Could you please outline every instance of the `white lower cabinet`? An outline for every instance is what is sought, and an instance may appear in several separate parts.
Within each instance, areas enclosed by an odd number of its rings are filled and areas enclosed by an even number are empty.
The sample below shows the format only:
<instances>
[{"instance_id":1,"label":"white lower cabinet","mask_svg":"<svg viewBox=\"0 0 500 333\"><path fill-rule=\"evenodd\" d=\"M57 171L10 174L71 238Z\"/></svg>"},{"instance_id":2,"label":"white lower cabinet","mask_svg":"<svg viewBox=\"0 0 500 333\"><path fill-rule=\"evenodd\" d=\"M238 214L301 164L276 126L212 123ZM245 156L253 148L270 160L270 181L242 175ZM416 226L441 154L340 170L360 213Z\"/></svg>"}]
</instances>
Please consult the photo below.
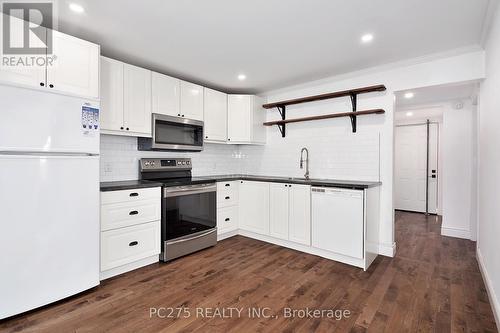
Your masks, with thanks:
<instances>
[{"instance_id":1,"label":"white lower cabinet","mask_svg":"<svg viewBox=\"0 0 500 333\"><path fill-rule=\"evenodd\" d=\"M289 195L288 184L276 183L271 183L270 188L270 236L286 240L288 240L289 236Z\"/></svg>"},{"instance_id":2,"label":"white lower cabinet","mask_svg":"<svg viewBox=\"0 0 500 333\"><path fill-rule=\"evenodd\" d=\"M124 190L117 191L101 192L101 280L141 267L159 260L160 247L161 193L160 187L152 188Z\"/></svg>"},{"instance_id":3,"label":"white lower cabinet","mask_svg":"<svg viewBox=\"0 0 500 333\"><path fill-rule=\"evenodd\" d=\"M306 185L284 184L274 183L270 185L270 236L306 245L310 245L310 186Z\"/></svg>"},{"instance_id":4,"label":"white lower cabinet","mask_svg":"<svg viewBox=\"0 0 500 333\"><path fill-rule=\"evenodd\" d=\"M289 185L289 240L298 243L305 245L311 245L311 187L307 185L294 185Z\"/></svg>"},{"instance_id":5,"label":"white lower cabinet","mask_svg":"<svg viewBox=\"0 0 500 333\"><path fill-rule=\"evenodd\" d=\"M265 235L269 235L269 194L270 184L265 182L245 181L241 181L239 185L239 225L240 229L249 231Z\"/></svg>"},{"instance_id":6,"label":"white lower cabinet","mask_svg":"<svg viewBox=\"0 0 500 333\"><path fill-rule=\"evenodd\" d=\"M224 234L228 232L234 231L238 229L238 206L231 206L229 207L219 208L217 211L217 222L218 234Z\"/></svg>"},{"instance_id":7,"label":"white lower cabinet","mask_svg":"<svg viewBox=\"0 0 500 333\"><path fill-rule=\"evenodd\" d=\"M222 235L237 231L239 225L238 222L238 189L239 181L217 182L217 234Z\"/></svg>"},{"instance_id":8,"label":"white lower cabinet","mask_svg":"<svg viewBox=\"0 0 500 333\"><path fill-rule=\"evenodd\" d=\"M379 241L379 217L380 195L378 186L363 190L323 187L313 187L306 185L241 180L236 182L219 182L217 188L217 216L218 234L225 234L223 239L238 234L283 246L360 267L366 270L378 255Z\"/></svg>"},{"instance_id":9,"label":"white lower cabinet","mask_svg":"<svg viewBox=\"0 0 500 333\"><path fill-rule=\"evenodd\" d=\"M157 222L150 222L148 223L102 232L101 237L101 271L105 271L114 268L148 257L160 254L160 224Z\"/></svg>"}]
</instances>

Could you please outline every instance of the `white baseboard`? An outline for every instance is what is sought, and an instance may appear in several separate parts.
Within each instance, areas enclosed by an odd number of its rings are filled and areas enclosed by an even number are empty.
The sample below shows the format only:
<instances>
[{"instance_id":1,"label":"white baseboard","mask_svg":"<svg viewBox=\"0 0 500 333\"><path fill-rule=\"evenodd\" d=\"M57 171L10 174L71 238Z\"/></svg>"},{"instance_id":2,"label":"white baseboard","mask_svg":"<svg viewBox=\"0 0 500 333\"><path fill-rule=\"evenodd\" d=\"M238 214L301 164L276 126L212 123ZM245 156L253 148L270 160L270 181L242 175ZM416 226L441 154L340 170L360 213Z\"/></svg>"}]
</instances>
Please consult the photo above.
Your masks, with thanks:
<instances>
[{"instance_id":1,"label":"white baseboard","mask_svg":"<svg viewBox=\"0 0 500 333\"><path fill-rule=\"evenodd\" d=\"M491 280L488 272L484 264L483 258L480 251L479 246L476 250L476 256L479 266L487 291L489 299L495 319L497 327L498 329L500 326L500 305L499 300L496 294Z\"/></svg>"},{"instance_id":2,"label":"white baseboard","mask_svg":"<svg viewBox=\"0 0 500 333\"><path fill-rule=\"evenodd\" d=\"M305 245L286 240L279 239L274 237L260 234L250 231L239 229L239 235L262 241L291 249L310 254L319 256L328 259L340 262L361 268L365 270L368 268L364 258L363 259L355 258L339 254Z\"/></svg>"},{"instance_id":3,"label":"white baseboard","mask_svg":"<svg viewBox=\"0 0 500 333\"><path fill-rule=\"evenodd\" d=\"M441 229L441 235L451 237L459 238L464 239L468 239L468 241L471 237L470 231L468 230L463 229L453 228L442 226Z\"/></svg>"},{"instance_id":4,"label":"white baseboard","mask_svg":"<svg viewBox=\"0 0 500 333\"><path fill-rule=\"evenodd\" d=\"M220 241L234 236L238 235L238 229L237 229L230 231L221 233L217 235L217 240Z\"/></svg>"},{"instance_id":5,"label":"white baseboard","mask_svg":"<svg viewBox=\"0 0 500 333\"><path fill-rule=\"evenodd\" d=\"M385 256L390 257L394 257L396 253L396 244L395 242L392 244L379 244L379 254Z\"/></svg>"},{"instance_id":6,"label":"white baseboard","mask_svg":"<svg viewBox=\"0 0 500 333\"><path fill-rule=\"evenodd\" d=\"M101 272L100 275L100 279L101 281L126 272L145 266L155 263L159 261L159 255L154 255L131 263Z\"/></svg>"}]
</instances>

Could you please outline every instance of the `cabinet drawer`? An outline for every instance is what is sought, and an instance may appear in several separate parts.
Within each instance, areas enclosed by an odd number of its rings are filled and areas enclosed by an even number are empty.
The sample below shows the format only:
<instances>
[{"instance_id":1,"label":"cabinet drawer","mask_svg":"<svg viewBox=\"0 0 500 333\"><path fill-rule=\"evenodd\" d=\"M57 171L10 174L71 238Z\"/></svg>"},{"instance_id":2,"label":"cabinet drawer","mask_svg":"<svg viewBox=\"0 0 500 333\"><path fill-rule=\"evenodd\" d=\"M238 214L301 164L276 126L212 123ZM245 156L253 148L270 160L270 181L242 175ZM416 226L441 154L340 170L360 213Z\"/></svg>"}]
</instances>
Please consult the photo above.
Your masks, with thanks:
<instances>
[{"instance_id":1,"label":"cabinet drawer","mask_svg":"<svg viewBox=\"0 0 500 333\"><path fill-rule=\"evenodd\" d=\"M156 199L161 203L161 191L159 186L154 188L135 189L127 190L112 191L106 192L101 192L101 204L107 204L125 202L136 202L141 200L150 199Z\"/></svg>"},{"instance_id":2,"label":"cabinet drawer","mask_svg":"<svg viewBox=\"0 0 500 333\"><path fill-rule=\"evenodd\" d=\"M226 182L217 182L217 190L218 192L227 191L237 191L238 181L228 181Z\"/></svg>"},{"instance_id":3,"label":"cabinet drawer","mask_svg":"<svg viewBox=\"0 0 500 333\"><path fill-rule=\"evenodd\" d=\"M161 200L153 199L134 202L126 202L101 205L101 231L119 228L149 222L156 221L161 219Z\"/></svg>"},{"instance_id":4,"label":"cabinet drawer","mask_svg":"<svg viewBox=\"0 0 500 333\"><path fill-rule=\"evenodd\" d=\"M217 208L221 208L226 207L233 206L237 204L237 199L235 196L234 192L230 191L224 191L222 192L217 192Z\"/></svg>"},{"instance_id":5,"label":"cabinet drawer","mask_svg":"<svg viewBox=\"0 0 500 333\"><path fill-rule=\"evenodd\" d=\"M114 230L106 231L101 233L101 271L103 271L127 264L132 262L152 256L160 253L160 221L148 223Z\"/></svg>"},{"instance_id":6,"label":"cabinet drawer","mask_svg":"<svg viewBox=\"0 0 500 333\"><path fill-rule=\"evenodd\" d=\"M217 207L219 208L233 206L238 204L238 197L237 182L232 181L230 182L221 182L217 183Z\"/></svg>"},{"instance_id":7,"label":"cabinet drawer","mask_svg":"<svg viewBox=\"0 0 500 333\"><path fill-rule=\"evenodd\" d=\"M217 224L218 234L220 234L238 229L238 206L230 206L232 207L221 208L217 210Z\"/></svg>"}]
</instances>

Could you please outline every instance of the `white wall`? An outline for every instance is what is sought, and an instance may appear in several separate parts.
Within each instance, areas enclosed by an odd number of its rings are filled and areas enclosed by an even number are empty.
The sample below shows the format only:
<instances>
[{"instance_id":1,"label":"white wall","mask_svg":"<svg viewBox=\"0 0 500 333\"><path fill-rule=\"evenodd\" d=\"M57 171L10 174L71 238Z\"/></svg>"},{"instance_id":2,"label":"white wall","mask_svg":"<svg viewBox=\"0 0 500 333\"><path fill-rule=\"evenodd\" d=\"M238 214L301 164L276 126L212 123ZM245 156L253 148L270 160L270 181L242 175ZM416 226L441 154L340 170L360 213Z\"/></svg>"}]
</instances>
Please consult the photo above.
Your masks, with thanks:
<instances>
[{"instance_id":1,"label":"white wall","mask_svg":"<svg viewBox=\"0 0 500 333\"><path fill-rule=\"evenodd\" d=\"M374 115L358 118L358 133L351 133L349 119L339 119L318 121L307 123L297 123L286 127L290 139L282 139L277 128L273 127L268 129L268 145L260 147L241 147L243 167L247 162L257 164L258 158L263 158L260 164L249 169L259 168L259 173L273 172L285 175L293 172L294 177L302 174L296 167L299 156L299 147L314 143L311 159L312 177L327 175L331 177L348 178L365 177L370 180L375 174L374 168L358 163L357 168L365 171L354 174L346 174L340 168L336 168L336 161L348 161L349 157L335 158L352 151L352 157L365 156L368 161L377 148L362 143L368 138L380 136L379 180L383 183L381 187L381 208L380 253L392 256L395 251L393 213L393 160L394 92L414 88L476 80L484 78L484 52L481 51L399 67L377 69L316 81L267 93L267 101L271 102L335 91L378 84L386 84L387 92L359 96L358 109L382 108L386 110L386 115ZM338 99L314 103L302 104L287 109L287 118L327 113L350 111L349 99ZM278 118L278 112L271 110L268 114L269 120ZM326 153L327 163L323 162Z\"/></svg>"},{"instance_id":2,"label":"white wall","mask_svg":"<svg viewBox=\"0 0 500 333\"><path fill-rule=\"evenodd\" d=\"M474 175L476 171L474 167L475 163L476 149L474 136L476 136L475 127L476 108L470 100L464 102L462 109L455 109L452 102L444 105L443 122L441 135L442 145L442 171L443 184L442 227L441 231L443 235L468 239L474 239L475 219L470 219L476 214L475 209L473 194L477 184Z\"/></svg>"},{"instance_id":3,"label":"white wall","mask_svg":"<svg viewBox=\"0 0 500 333\"><path fill-rule=\"evenodd\" d=\"M479 113L479 152L478 175L479 179L478 198L479 221L478 236L478 257L488 289L491 302L493 306L497 321L497 326L500 326L500 261L499 257L500 241L500 150L499 146L500 140L500 6L498 7L493 25L486 44L486 79L481 85L480 90Z\"/></svg>"}]
</instances>

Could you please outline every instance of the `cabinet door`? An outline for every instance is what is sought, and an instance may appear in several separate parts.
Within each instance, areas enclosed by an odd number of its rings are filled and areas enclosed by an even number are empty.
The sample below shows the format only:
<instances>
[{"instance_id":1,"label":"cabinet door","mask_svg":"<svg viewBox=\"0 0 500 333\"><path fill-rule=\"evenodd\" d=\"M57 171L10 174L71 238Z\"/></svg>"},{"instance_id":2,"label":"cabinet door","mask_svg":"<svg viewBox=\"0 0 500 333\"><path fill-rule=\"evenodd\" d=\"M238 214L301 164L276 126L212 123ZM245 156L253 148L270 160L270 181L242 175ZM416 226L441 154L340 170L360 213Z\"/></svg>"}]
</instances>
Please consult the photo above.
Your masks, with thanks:
<instances>
[{"instance_id":1,"label":"cabinet door","mask_svg":"<svg viewBox=\"0 0 500 333\"><path fill-rule=\"evenodd\" d=\"M217 232L219 235L228 232L233 231L238 229L238 206L232 206L230 207L221 208L217 210Z\"/></svg>"},{"instance_id":2,"label":"cabinet door","mask_svg":"<svg viewBox=\"0 0 500 333\"><path fill-rule=\"evenodd\" d=\"M203 121L203 110L204 104L203 87L195 84L184 81L181 81L180 86L181 91L180 92L181 96L180 103L180 111L181 117Z\"/></svg>"},{"instance_id":3,"label":"cabinet door","mask_svg":"<svg viewBox=\"0 0 500 333\"><path fill-rule=\"evenodd\" d=\"M270 235L277 238L288 240L289 236L289 195L288 184L272 183L270 186Z\"/></svg>"},{"instance_id":4,"label":"cabinet door","mask_svg":"<svg viewBox=\"0 0 500 333\"><path fill-rule=\"evenodd\" d=\"M228 95L228 142L233 143L247 143L251 141L251 96L249 95Z\"/></svg>"},{"instance_id":5,"label":"cabinet door","mask_svg":"<svg viewBox=\"0 0 500 333\"><path fill-rule=\"evenodd\" d=\"M47 84L50 89L59 92L73 94L85 97L94 98L99 98L99 63L100 49L98 45L56 31L52 31L53 45L53 53L56 57L52 65L47 66Z\"/></svg>"},{"instance_id":6,"label":"cabinet door","mask_svg":"<svg viewBox=\"0 0 500 333\"><path fill-rule=\"evenodd\" d=\"M227 94L210 89L204 87L204 122L205 140L212 141L226 142L227 138Z\"/></svg>"},{"instance_id":7,"label":"cabinet door","mask_svg":"<svg viewBox=\"0 0 500 333\"><path fill-rule=\"evenodd\" d=\"M180 111L180 80L169 76L154 72L152 74L152 112L172 116L181 116Z\"/></svg>"},{"instance_id":8,"label":"cabinet door","mask_svg":"<svg viewBox=\"0 0 500 333\"><path fill-rule=\"evenodd\" d=\"M269 184L263 182L241 181L239 189L240 208L239 211L239 220L241 229L267 235L269 234Z\"/></svg>"},{"instance_id":9,"label":"cabinet door","mask_svg":"<svg viewBox=\"0 0 500 333\"><path fill-rule=\"evenodd\" d=\"M124 119L123 115L124 95L124 63L109 58L101 57L100 75L101 85L101 110L100 114L101 130L124 131Z\"/></svg>"},{"instance_id":10,"label":"cabinet door","mask_svg":"<svg viewBox=\"0 0 500 333\"><path fill-rule=\"evenodd\" d=\"M295 242L309 246L311 243L311 214L310 209L311 205L310 186L304 185L298 185L292 184L289 188L289 240Z\"/></svg>"},{"instance_id":11,"label":"cabinet door","mask_svg":"<svg viewBox=\"0 0 500 333\"><path fill-rule=\"evenodd\" d=\"M46 83L46 77L45 73L46 69L45 62L41 65L27 66L18 64L15 62L12 64L6 64L2 61L0 65L0 82L8 84L21 85L35 87L45 87ZM4 20L10 20L10 43L12 47L19 47L23 45L23 27L24 21L14 17L1 14L0 17L0 26L3 26ZM30 34L29 46L38 47L46 47L45 43L46 37L46 31L41 40L34 34ZM0 34L0 45L3 45L3 34ZM45 54L33 56L47 59ZM2 56L8 57L12 55L2 53ZM14 60L20 55L14 55L17 57Z\"/></svg>"},{"instance_id":12,"label":"cabinet door","mask_svg":"<svg viewBox=\"0 0 500 333\"><path fill-rule=\"evenodd\" d=\"M151 127L152 123L151 110L151 71L138 67L126 64L124 64L124 123L126 131L135 133L141 136L151 136Z\"/></svg>"}]
</instances>

